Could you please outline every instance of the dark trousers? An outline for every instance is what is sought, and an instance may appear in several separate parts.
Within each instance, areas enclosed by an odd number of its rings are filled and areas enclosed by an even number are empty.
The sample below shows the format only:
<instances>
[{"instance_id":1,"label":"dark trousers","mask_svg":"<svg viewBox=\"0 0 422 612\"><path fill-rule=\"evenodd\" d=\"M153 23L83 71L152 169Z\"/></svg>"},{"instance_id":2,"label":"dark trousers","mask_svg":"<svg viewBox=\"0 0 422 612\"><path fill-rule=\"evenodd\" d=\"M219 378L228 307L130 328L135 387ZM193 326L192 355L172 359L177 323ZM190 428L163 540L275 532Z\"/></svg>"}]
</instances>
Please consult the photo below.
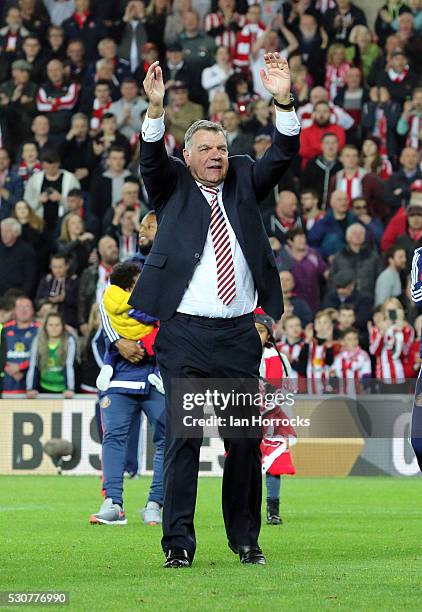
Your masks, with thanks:
<instances>
[{"instance_id":1,"label":"dark trousers","mask_svg":"<svg viewBox=\"0 0 422 612\"><path fill-rule=\"evenodd\" d=\"M411 426L411 443L417 459L420 470L422 471L422 367L421 369L416 384L414 401Z\"/></svg>"},{"instance_id":2,"label":"dark trousers","mask_svg":"<svg viewBox=\"0 0 422 612\"><path fill-rule=\"evenodd\" d=\"M200 435L195 438L188 435L174 437L171 424L184 413L183 407L172 400L172 380L186 378L229 378L233 379L258 378L262 349L260 338L255 328L252 314L232 319L205 319L176 313L173 318L161 323L155 345L156 354L166 393L166 439L164 465L164 494L162 547L165 552L174 546L186 549L190 556L194 557L196 546L194 523L200 449L202 442ZM225 461L222 488L222 508L227 537L235 545L257 545L261 521L261 503L262 491L260 437L240 437L233 435L224 439L227 456ZM249 412L258 414L258 408L250 405Z\"/></svg>"}]
</instances>

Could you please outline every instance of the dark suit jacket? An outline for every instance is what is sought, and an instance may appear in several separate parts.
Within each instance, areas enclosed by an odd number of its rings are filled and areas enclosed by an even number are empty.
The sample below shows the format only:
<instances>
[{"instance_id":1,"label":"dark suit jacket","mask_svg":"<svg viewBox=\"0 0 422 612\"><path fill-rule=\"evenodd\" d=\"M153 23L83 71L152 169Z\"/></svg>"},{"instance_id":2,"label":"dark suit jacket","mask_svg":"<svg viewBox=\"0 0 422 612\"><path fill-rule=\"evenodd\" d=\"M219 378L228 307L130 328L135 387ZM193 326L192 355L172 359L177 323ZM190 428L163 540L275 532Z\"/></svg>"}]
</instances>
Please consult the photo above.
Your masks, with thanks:
<instances>
[{"instance_id":1,"label":"dark suit jacket","mask_svg":"<svg viewBox=\"0 0 422 612\"><path fill-rule=\"evenodd\" d=\"M191 279L203 251L210 222L210 207L184 163L173 157L168 157L162 139L154 144L142 141L140 164L141 172L149 197L150 204L155 208L159 226L154 243L130 299L130 304L159 319L166 320L173 316ZM228 173L224 182L223 199L226 212L252 274L258 293L258 304L273 317L278 320L283 312L283 302L279 277L275 261L264 227L259 209L259 203L279 180L299 148L299 136L289 137L275 131L272 145L261 159L255 162L247 155L230 157Z\"/></svg>"}]
</instances>

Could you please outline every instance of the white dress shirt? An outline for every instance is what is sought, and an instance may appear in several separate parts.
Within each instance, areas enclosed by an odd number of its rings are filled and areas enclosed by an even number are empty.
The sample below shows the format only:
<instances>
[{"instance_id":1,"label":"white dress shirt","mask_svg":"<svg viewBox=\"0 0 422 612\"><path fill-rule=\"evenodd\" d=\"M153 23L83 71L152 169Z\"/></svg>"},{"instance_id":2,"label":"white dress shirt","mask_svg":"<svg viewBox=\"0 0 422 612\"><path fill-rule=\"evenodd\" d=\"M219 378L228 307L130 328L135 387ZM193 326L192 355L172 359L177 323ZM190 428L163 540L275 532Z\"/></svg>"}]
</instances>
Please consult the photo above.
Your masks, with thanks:
<instances>
[{"instance_id":1,"label":"white dress shirt","mask_svg":"<svg viewBox=\"0 0 422 612\"><path fill-rule=\"evenodd\" d=\"M252 275L234 231L228 219L223 202L223 182L218 187L218 201L225 218L229 235L235 273L236 295L229 305L225 305L217 294L217 268L211 232L209 227L204 249L199 262L195 268L194 273L179 305L176 311L188 314L214 318L231 318L250 313L257 307L257 292L254 285ZM163 137L165 131L164 120L164 113L160 118L150 119L147 113L142 126L142 139L147 142L154 142ZM276 128L280 133L290 136L297 135L301 129L295 111L290 112L276 112ZM208 204L211 205L212 194L201 191ZM201 183L196 181L199 188Z\"/></svg>"}]
</instances>

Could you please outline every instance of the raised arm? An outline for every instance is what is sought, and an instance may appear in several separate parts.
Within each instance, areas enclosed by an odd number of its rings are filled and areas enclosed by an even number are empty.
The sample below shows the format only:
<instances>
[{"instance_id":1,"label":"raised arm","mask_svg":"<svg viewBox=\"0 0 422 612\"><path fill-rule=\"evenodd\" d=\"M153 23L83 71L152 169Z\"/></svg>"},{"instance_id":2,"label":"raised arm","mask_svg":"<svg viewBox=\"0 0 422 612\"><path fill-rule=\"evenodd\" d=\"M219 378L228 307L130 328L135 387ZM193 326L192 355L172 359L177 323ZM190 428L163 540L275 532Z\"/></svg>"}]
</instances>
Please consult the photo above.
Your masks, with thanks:
<instances>
[{"instance_id":1,"label":"raised arm","mask_svg":"<svg viewBox=\"0 0 422 612\"><path fill-rule=\"evenodd\" d=\"M254 163L253 172L253 178L255 190L258 200L264 199L272 187L276 185L299 150L299 141L300 125L291 101L290 94L291 80L288 62L277 53L264 55L267 70L261 69L260 74L263 85L273 97L276 108L276 127L272 146L268 149L263 157ZM278 105L288 106L288 109L281 109Z\"/></svg>"},{"instance_id":2,"label":"raised arm","mask_svg":"<svg viewBox=\"0 0 422 612\"><path fill-rule=\"evenodd\" d=\"M163 103L165 92L162 71L157 60L149 68L143 83L144 89L149 101L148 107L141 134L140 169L150 201L154 208L159 208L164 204L176 183L176 172L167 154L164 143L165 126L164 121L164 107Z\"/></svg>"}]
</instances>

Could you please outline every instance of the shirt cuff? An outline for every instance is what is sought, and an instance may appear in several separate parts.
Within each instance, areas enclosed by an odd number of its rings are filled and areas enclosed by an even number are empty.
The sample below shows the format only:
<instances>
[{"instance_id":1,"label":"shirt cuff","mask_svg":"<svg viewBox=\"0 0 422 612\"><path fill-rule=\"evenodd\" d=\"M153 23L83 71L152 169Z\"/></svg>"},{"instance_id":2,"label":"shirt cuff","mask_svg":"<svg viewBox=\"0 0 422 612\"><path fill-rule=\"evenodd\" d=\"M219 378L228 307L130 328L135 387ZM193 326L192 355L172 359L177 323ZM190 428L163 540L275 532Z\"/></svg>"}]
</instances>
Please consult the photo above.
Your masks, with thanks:
<instances>
[{"instance_id":1,"label":"shirt cuff","mask_svg":"<svg viewBox=\"0 0 422 612\"><path fill-rule=\"evenodd\" d=\"M284 135L289 136L295 136L299 134L300 130L300 123L297 117L295 110L288 112L284 112L276 110L276 127L279 132Z\"/></svg>"},{"instance_id":2,"label":"shirt cuff","mask_svg":"<svg viewBox=\"0 0 422 612\"><path fill-rule=\"evenodd\" d=\"M164 116L164 112L161 117L153 119L148 117L148 112L147 112L144 119L141 130L142 135L142 139L146 142L155 142L163 138L165 131Z\"/></svg>"}]
</instances>

